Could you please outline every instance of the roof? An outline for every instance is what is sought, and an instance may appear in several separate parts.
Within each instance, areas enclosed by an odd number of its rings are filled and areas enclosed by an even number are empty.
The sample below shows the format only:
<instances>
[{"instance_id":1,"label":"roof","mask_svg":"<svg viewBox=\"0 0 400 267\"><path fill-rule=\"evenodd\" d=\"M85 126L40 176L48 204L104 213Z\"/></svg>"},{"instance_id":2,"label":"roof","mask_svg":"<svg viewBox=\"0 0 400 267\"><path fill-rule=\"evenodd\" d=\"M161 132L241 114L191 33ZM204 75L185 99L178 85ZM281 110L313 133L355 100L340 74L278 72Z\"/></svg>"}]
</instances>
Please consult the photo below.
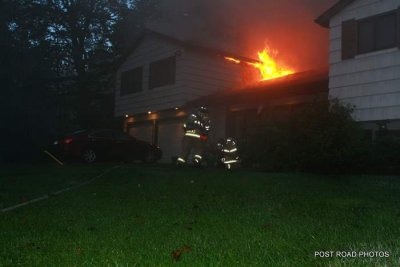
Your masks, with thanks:
<instances>
[{"instance_id":1,"label":"roof","mask_svg":"<svg viewBox=\"0 0 400 267\"><path fill-rule=\"evenodd\" d=\"M203 97L194 100L187 103L188 107L203 105L212 106L222 104L236 104L256 102L267 102L274 99L297 96L301 95L306 96L322 94L328 94L328 76L327 72L306 71L293 74L272 80L262 81L246 87L231 89L222 91Z\"/></svg>"},{"instance_id":2,"label":"roof","mask_svg":"<svg viewBox=\"0 0 400 267\"><path fill-rule=\"evenodd\" d=\"M347 6L355 1L356 0L341 0L327 10L317 18L315 20L316 23L324 27L329 28L329 23L332 17L339 13L340 12Z\"/></svg>"},{"instance_id":3,"label":"roof","mask_svg":"<svg viewBox=\"0 0 400 267\"><path fill-rule=\"evenodd\" d=\"M144 34L148 34L153 35L166 40L173 42L190 49L197 50L201 52L218 55L223 57L227 56L232 57L238 58L236 59L252 62L258 62L258 60L233 53L229 51L226 51L215 48L202 45L193 41L187 41L181 40L175 37L170 36L159 32L153 31L155 30L146 29Z\"/></svg>"},{"instance_id":4,"label":"roof","mask_svg":"<svg viewBox=\"0 0 400 267\"><path fill-rule=\"evenodd\" d=\"M258 60L239 55L231 52L205 46L192 41L185 41L172 36L167 35L150 29L145 29L140 35L124 56L119 60L118 67L123 64L127 57L133 53L145 37L151 35L165 40L169 42L177 44L180 46L190 49L195 50L202 53L214 55L222 57L233 57L241 60L255 63L259 62Z\"/></svg>"}]
</instances>

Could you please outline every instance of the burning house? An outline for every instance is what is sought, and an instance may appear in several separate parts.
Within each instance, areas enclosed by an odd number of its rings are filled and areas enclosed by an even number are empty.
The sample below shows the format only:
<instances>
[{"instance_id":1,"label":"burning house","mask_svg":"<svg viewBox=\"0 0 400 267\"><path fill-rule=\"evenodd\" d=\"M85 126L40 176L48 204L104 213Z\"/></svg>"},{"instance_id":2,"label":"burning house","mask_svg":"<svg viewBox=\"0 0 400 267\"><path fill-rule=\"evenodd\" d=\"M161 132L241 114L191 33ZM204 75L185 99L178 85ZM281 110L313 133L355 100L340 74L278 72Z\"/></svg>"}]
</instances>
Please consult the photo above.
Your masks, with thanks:
<instances>
[{"instance_id":1,"label":"burning house","mask_svg":"<svg viewBox=\"0 0 400 267\"><path fill-rule=\"evenodd\" d=\"M297 107L318 97L326 98L330 96L355 106L354 117L373 137L377 131L384 129L386 133L397 134L400 130L400 12L398 0L340 0L315 20L318 24L329 29L330 34L329 69L329 82L327 73L319 72L302 72L280 61L276 51L267 47L258 52L258 59L253 59L162 34L148 30L137 43L135 49L118 70L116 96L115 115L124 119L124 130L140 139L146 140L158 145L164 150L164 162L179 154L182 135L182 124L187 112L197 106L204 105L209 106L212 123L211 141L227 136L240 137L246 134L247 128L257 115L275 110L283 114L288 114Z\"/></svg>"},{"instance_id":2,"label":"burning house","mask_svg":"<svg viewBox=\"0 0 400 267\"><path fill-rule=\"evenodd\" d=\"M152 31L147 30L136 44L131 54L120 67L117 74L117 80L115 102L115 116L123 118L124 130L133 136L160 146L163 150L164 158L167 162L173 156L179 154L182 135L182 126L186 113L182 108L188 101L241 84L241 75L242 69L241 65L227 63L223 56L239 57L233 54L183 41L176 38ZM251 59L238 57L242 60L251 61Z\"/></svg>"},{"instance_id":3,"label":"burning house","mask_svg":"<svg viewBox=\"0 0 400 267\"><path fill-rule=\"evenodd\" d=\"M152 31L146 31L142 38L138 41L132 53L119 68L117 78L115 116L122 118L124 130L136 138L148 141L161 147L163 151L163 161L168 162L180 152L183 133L182 125L187 113L197 106L204 105L209 106L212 128L211 141L228 136L240 137L245 134L250 119L268 108L278 109L287 112L299 105L319 97L327 97L328 88L327 75L323 73L304 72L296 73L296 70L287 66L277 58L277 52L267 48L258 53L258 59L253 59L186 41Z\"/></svg>"}]
</instances>

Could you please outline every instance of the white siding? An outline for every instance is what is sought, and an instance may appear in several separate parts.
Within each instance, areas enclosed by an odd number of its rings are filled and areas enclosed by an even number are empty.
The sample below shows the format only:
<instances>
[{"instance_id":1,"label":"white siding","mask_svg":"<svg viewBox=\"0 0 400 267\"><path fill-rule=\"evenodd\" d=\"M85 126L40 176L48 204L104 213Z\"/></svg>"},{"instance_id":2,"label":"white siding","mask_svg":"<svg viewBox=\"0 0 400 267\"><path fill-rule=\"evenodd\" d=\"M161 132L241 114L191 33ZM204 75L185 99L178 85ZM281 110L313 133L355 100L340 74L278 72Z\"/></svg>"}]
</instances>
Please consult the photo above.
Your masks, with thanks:
<instances>
[{"instance_id":1,"label":"white siding","mask_svg":"<svg viewBox=\"0 0 400 267\"><path fill-rule=\"evenodd\" d=\"M134 114L147 112L149 110L155 111L183 105L184 104L182 95L183 89L181 85L180 66L179 62L182 59L178 56L176 56L176 82L175 84L152 89L151 91L148 87L149 83L149 64L155 61L169 57L174 56L176 52L181 50L181 47L171 42L168 42L162 39L152 35L147 35L118 71L117 75L115 109L115 116L122 116L126 114L134 115ZM121 96L120 95L120 76L121 72L141 66L144 66L143 83L143 91L137 93Z\"/></svg>"},{"instance_id":2,"label":"white siding","mask_svg":"<svg viewBox=\"0 0 400 267\"><path fill-rule=\"evenodd\" d=\"M400 0L358 0L348 6L330 20L330 53L329 57L330 63L330 96L336 97L348 103L355 105L356 109L354 115L357 120L364 121L394 119L400 119L400 52L398 48L394 48L361 55L358 55L353 59L341 61L341 22L352 19L360 19L382 13L397 9L400 4Z\"/></svg>"},{"instance_id":3,"label":"white siding","mask_svg":"<svg viewBox=\"0 0 400 267\"><path fill-rule=\"evenodd\" d=\"M116 94L115 105L115 116L122 116L126 114L132 115L146 112L149 110L156 111L168 109L184 105L187 101L192 100L200 96L204 96L224 88L228 88L238 84L241 79L241 67L225 60L219 55L182 47L178 44L165 39L149 34L142 40L140 44L133 53L120 68L117 74ZM149 72L149 63L172 56L176 55L176 81L174 85L166 86L152 89L148 89ZM144 66L143 87L143 92L120 96L120 76L121 72L140 66Z\"/></svg>"},{"instance_id":4,"label":"white siding","mask_svg":"<svg viewBox=\"0 0 400 267\"><path fill-rule=\"evenodd\" d=\"M241 83L242 78L241 73L242 69L241 65L234 64L225 60L222 55L207 53L199 53L195 50L185 50L185 56L182 62L182 85L184 86L186 94L185 99L186 101L214 93L221 90L234 87Z\"/></svg>"}]
</instances>

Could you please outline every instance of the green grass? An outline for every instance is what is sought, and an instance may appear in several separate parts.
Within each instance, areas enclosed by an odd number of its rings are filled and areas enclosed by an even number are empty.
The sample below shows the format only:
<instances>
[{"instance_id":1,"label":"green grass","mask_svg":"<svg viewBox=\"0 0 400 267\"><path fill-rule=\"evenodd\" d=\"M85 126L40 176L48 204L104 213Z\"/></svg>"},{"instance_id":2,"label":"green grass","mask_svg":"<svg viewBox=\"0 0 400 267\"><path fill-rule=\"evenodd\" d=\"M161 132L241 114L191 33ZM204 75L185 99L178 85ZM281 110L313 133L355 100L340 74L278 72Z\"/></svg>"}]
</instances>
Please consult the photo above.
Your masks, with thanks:
<instances>
[{"instance_id":1,"label":"green grass","mask_svg":"<svg viewBox=\"0 0 400 267\"><path fill-rule=\"evenodd\" d=\"M44 164L28 165L16 165L0 166L0 209L1 209L27 201L61 189L75 186L83 182L85 182L99 174L106 169L112 167L109 165L83 165L79 164L71 166L64 167L54 164L42 165Z\"/></svg>"},{"instance_id":2,"label":"green grass","mask_svg":"<svg viewBox=\"0 0 400 267\"><path fill-rule=\"evenodd\" d=\"M0 214L0 266L7 266L400 266L400 180L395 177L361 176L324 176L301 174L279 174L242 171L229 172L209 169L197 170L188 169L178 170L162 166L124 165L86 186L10 212ZM391 256L382 258L314 258L314 251L387 251ZM53 170L53 174L64 172L80 177L80 169L89 176L110 167L99 165L95 167L79 166ZM36 182L48 169L27 166L24 173ZM182 253L178 261L173 259L172 252L181 249Z\"/></svg>"}]
</instances>

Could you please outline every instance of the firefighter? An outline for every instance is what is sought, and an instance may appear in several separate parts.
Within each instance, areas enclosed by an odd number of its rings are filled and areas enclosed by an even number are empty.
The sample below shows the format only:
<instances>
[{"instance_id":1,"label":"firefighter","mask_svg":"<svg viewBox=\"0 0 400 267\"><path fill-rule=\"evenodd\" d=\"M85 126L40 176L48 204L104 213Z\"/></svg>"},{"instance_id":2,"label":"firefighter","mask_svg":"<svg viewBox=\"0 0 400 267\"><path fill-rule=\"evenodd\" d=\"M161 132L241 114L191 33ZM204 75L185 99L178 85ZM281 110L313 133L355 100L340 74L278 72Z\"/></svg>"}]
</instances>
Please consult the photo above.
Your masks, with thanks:
<instances>
[{"instance_id":1,"label":"firefighter","mask_svg":"<svg viewBox=\"0 0 400 267\"><path fill-rule=\"evenodd\" d=\"M182 152L176 163L179 166L185 164L190 153L193 152L194 154L194 162L197 166L201 166L202 161L203 157L203 149L205 142L207 142L210 129L210 120L208 115L208 111L206 107L200 107L193 113L189 115L185 122L183 126L184 130L184 135L182 143Z\"/></svg>"},{"instance_id":2,"label":"firefighter","mask_svg":"<svg viewBox=\"0 0 400 267\"><path fill-rule=\"evenodd\" d=\"M240 163L240 159L239 159L237 146L236 141L232 138L228 137L230 138L226 138L224 142L222 142L219 146L221 158L221 161L225 166L228 170L238 167Z\"/></svg>"}]
</instances>

